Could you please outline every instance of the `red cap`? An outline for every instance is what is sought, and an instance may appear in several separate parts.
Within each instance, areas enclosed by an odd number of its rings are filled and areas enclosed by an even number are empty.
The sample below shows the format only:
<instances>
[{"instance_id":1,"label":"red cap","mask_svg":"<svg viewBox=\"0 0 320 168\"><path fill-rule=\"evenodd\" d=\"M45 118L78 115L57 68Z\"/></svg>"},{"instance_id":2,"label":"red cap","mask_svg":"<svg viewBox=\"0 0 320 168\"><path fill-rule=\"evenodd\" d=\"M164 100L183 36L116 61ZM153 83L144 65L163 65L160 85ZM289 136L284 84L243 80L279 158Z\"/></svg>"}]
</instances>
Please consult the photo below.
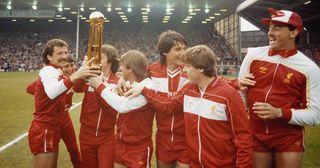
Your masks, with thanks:
<instances>
[{"instance_id":1,"label":"red cap","mask_svg":"<svg viewBox=\"0 0 320 168\"><path fill-rule=\"evenodd\" d=\"M300 33L303 29L302 19L301 19L300 15L295 12L288 11L284 10L280 10L276 11L275 9L271 8L268 9L271 15L271 18L265 18L261 19L261 23L265 25L269 25L271 21L274 22L282 23L291 25L298 29L298 30Z\"/></svg>"}]
</instances>

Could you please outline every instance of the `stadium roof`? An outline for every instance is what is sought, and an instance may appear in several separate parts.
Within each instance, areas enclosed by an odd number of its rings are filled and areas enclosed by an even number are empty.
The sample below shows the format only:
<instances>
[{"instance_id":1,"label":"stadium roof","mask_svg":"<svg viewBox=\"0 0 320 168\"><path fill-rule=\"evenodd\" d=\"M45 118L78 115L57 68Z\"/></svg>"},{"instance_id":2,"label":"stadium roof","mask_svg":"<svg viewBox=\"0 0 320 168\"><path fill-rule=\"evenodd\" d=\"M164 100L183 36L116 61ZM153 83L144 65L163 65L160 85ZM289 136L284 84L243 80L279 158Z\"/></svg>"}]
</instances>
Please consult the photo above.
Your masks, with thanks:
<instances>
[{"instance_id":1,"label":"stadium roof","mask_svg":"<svg viewBox=\"0 0 320 168\"><path fill-rule=\"evenodd\" d=\"M82 22L88 19L90 13L95 10L101 11L105 16L106 22L115 23L124 23L128 22L135 23L147 23L152 22L161 23L204 23L202 24L215 22L231 14L233 14L237 6L245 0L107 0L53 0L49 1L45 0L0 0L0 20L10 20L14 21L25 20L47 20L51 22L76 22L77 11L79 11L80 19Z\"/></svg>"},{"instance_id":2,"label":"stadium roof","mask_svg":"<svg viewBox=\"0 0 320 168\"><path fill-rule=\"evenodd\" d=\"M320 0L280 0L282 1L276 0L247 0L240 5L237 9L238 14L247 20L264 31L267 31L268 27L264 26L260 23L260 19L266 17L271 17L267 9L269 8L288 10L297 12L303 19L304 27L308 30L315 29L319 28L320 14Z\"/></svg>"}]
</instances>

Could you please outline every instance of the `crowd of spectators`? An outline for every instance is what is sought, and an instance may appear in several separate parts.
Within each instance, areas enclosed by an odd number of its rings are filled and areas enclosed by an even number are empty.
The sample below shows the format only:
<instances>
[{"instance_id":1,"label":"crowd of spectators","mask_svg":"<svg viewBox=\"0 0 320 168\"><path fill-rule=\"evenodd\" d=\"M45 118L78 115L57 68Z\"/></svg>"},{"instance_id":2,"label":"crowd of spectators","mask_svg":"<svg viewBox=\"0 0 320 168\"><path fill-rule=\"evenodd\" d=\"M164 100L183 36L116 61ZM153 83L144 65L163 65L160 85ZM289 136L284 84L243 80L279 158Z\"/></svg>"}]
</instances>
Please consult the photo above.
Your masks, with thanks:
<instances>
[{"instance_id":1,"label":"crowd of spectators","mask_svg":"<svg viewBox=\"0 0 320 168\"><path fill-rule=\"evenodd\" d=\"M317 45L315 44L311 45L308 45L300 49L300 51L301 51L311 59L319 66L320 66L320 44Z\"/></svg>"},{"instance_id":2,"label":"crowd of spectators","mask_svg":"<svg viewBox=\"0 0 320 168\"><path fill-rule=\"evenodd\" d=\"M69 45L71 54L75 55L76 37L76 33L69 31L59 31L55 32L0 32L0 71L33 71L41 68L42 64L41 52L47 40L54 38L59 38L65 40ZM158 60L159 56L157 49L157 40L161 32L168 30L165 28L155 28L133 27L124 27L122 28L113 28L107 29L104 33L105 43L111 44L119 49L120 55L131 49L138 50L145 53L150 63ZM186 37L189 46L192 46L200 44L204 44L209 45L211 39L210 34L210 30L202 28L193 29L187 28L182 28L178 30L174 29L173 30L177 31ZM87 51L88 33L81 29L79 37L79 60L82 60Z\"/></svg>"},{"instance_id":3,"label":"crowd of spectators","mask_svg":"<svg viewBox=\"0 0 320 168\"><path fill-rule=\"evenodd\" d=\"M71 54L75 55L76 45L76 33L72 31L58 31L54 32L0 32L0 71L32 71L40 69L42 66L42 61L41 52L47 40L54 38L59 38L64 40L69 44L70 52ZM159 57L157 49L157 40L160 33L170 28L147 27L124 27L120 28L107 28L104 34L104 39L105 43L111 44L118 48L121 55L131 49L138 50L144 53L148 59L150 63L157 61ZM218 71L222 74L228 73L233 73L233 69L237 69L240 63L240 61L232 49L228 45L223 38L214 31L207 27L190 28L188 27L181 27L178 29L171 28L172 29L182 34L187 40L189 46L204 44L212 48L218 57ZM79 56L78 61L82 60L87 51L88 36L86 28L80 31L79 38ZM320 65L320 45L310 45L301 49L300 50Z\"/></svg>"},{"instance_id":4,"label":"crowd of spectators","mask_svg":"<svg viewBox=\"0 0 320 168\"><path fill-rule=\"evenodd\" d=\"M1 33L0 38L0 63L1 69L5 70L6 71L27 71L33 69L38 69L39 67L39 59L34 56L39 55L39 47L35 38L32 37L34 36L30 34L26 34L20 35L22 34Z\"/></svg>"},{"instance_id":5,"label":"crowd of spectators","mask_svg":"<svg viewBox=\"0 0 320 168\"><path fill-rule=\"evenodd\" d=\"M41 54L43 46L46 41L51 38L61 38L66 40L70 44L70 48L73 48L74 43L72 43L71 36L67 34L57 33L58 34L46 33L20 33L18 32L14 33L2 32L0 35L0 70L7 71L33 71L42 68L42 59Z\"/></svg>"}]
</instances>

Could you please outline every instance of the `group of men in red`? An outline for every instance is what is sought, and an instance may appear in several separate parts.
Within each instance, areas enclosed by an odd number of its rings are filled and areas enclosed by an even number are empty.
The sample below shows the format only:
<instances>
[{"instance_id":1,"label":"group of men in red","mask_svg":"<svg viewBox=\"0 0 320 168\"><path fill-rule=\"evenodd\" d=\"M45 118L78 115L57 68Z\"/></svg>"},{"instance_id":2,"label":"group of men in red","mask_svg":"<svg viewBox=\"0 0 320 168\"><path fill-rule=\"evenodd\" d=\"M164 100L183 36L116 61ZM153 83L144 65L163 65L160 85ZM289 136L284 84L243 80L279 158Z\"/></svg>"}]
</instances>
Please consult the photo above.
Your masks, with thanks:
<instances>
[{"instance_id":1,"label":"group of men in red","mask_svg":"<svg viewBox=\"0 0 320 168\"><path fill-rule=\"evenodd\" d=\"M272 18L263 19L262 23L269 26L268 36L270 41L270 46L249 49L240 69L238 80L230 80L217 76L215 66L217 57L211 49L204 45L187 48L187 41L181 34L170 30L163 32L158 38L159 62L148 65L145 56L139 51L131 50L119 57L118 50L111 45L102 45L101 66L89 66L93 60L85 60L82 66L76 71L73 60L68 54L68 46L63 40L55 39L48 41L42 55L45 66L41 69L37 81L26 90L35 96L35 108L34 117L29 132L29 146L34 157L34 167L57 167L58 145L61 137L64 140L74 167L94 168L98 167L102 168L149 167L153 150L152 133L153 120L156 119L157 128L156 137L156 149L157 167L163 168L212 167L301 167L304 148L303 125L316 125L320 123L320 112L319 99L320 84L315 78L320 75L320 69L310 60L295 48L303 27L301 17L295 12L269 9ZM68 112L71 105L72 91L84 93L80 118L80 153L78 149L73 126ZM120 67L122 78L115 75Z\"/></svg>"}]
</instances>

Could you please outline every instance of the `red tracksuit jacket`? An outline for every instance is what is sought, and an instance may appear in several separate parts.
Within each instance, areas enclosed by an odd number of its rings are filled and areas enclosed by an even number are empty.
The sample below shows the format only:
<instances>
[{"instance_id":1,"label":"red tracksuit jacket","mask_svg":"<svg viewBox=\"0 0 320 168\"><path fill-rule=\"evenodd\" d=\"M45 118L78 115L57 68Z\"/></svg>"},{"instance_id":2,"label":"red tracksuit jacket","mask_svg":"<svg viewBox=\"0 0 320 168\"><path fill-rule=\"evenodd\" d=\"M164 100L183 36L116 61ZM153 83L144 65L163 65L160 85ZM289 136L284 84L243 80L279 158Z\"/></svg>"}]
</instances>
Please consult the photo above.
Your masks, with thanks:
<instances>
[{"instance_id":1,"label":"red tracksuit jacket","mask_svg":"<svg viewBox=\"0 0 320 168\"><path fill-rule=\"evenodd\" d=\"M117 124L116 139L121 142L128 146L132 145L136 147L140 145L144 146L145 145L152 145L152 129L154 114L154 110L150 103L149 103L143 98L134 98L141 103L131 103L136 100L129 100L126 98L119 96L120 97L110 95L110 92L108 93L109 88L115 89L109 86L107 87L102 83L97 89L97 91L101 96L112 100L109 100L111 104L119 107L119 114ZM119 101L121 98L126 100L123 101L128 101L127 107L122 108L119 106L124 106ZM148 85L152 85L151 80L147 78L143 81L147 81ZM128 111L123 109L133 109ZM105 100L106 104L108 100ZM144 101L145 103L140 104ZM119 103L114 103L117 102Z\"/></svg>"},{"instance_id":2,"label":"red tracksuit jacket","mask_svg":"<svg viewBox=\"0 0 320 168\"><path fill-rule=\"evenodd\" d=\"M204 92L200 92L198 86L188 83L181 89L175 97L171 98L162 97L152 90L144 88L143 94L154 107L159 111L168 113L184 111L185 130L186 140L191 152L191 167L252 167L252 139L248 119L240 96L236 90L230 86L222 79L218 77L208 85Z\"/></svg>"},{"instance_id":3,"label":"red tracksuit jacket","mask_svg":"<svg viewBox=\"0 0 320 168\"><path fill-rule=\"evenodd\" d=\"M70 107L72 106L72 98L74 93L72 89L68 90L65 96L65 111L68 112ZM32 95L35 95L36 86L37 84L37 80L33 82L27 86L26 91L28 93Z\"/></svg>"},{"instance_id":4,"label":"red tracksuit jacket","mask_svg":"<svg viewBox=\"0 0 320 168\"><path fill-rule=\"evenodd\" d=\"M314 125L320 123L320 84L319 80L320 74L320 70L317 65L299 51L295 54L286 58L276 55L272 56L268 56L269 46L264 47L250 48L241 66L239 77L240 78L249 73L253 73L256 82L255 86L249 88L246 94L243 95L247 102L250 118L253 125L253 131L262 133L271 134L279 132L292 131L303 131L303 125ZM277 108L282 108L283 118L270 120L263 120L253 113L252 107L255 102L266 102Z\"/></svg>"},{"instance_id":5,"label":"red tracksuit jacket","mask_svg":"<svg viewBox=\"0 0 320 168\"><path fill-rule=\"evenodd\" d=\"M181 72L183 68L179 68L174 72L167 71L167 66L159 63L155 63L150 65L148 69L149 73L149 76L153 82L156 90L158 94L169 97L173 96L183 87L187 80L186 74ZM183 113L160 113L162 112L156 114L157 132L157 136L163 136L162 138L167 138L168 141L185 141L184 128Z\"/></svg>"},{"instance_id":6,"label":"red tracksuit jacket","mask_svg":"<svg viewBox=\"0 0 320 168\"><path fill-rule=\"evenodd\" d=\"M114 127L116 122L117 112L106 103L105 102L97 92L95 92L93 88L85 84L85 81L82 80L75 84L74 89L75 92L85 92L82 104L81 114L80 117L81 127L87 132L91 133L91 134L96 136L110 134L110 135L114 134ZM110 75L107 81L105 81L109 84L113 84L116 85L118 80L118 77L114 74L110 74Z\"/></svg>"},{"instance_id":7,"label":"red tracksuit jacket","mask_svg":"<svg viewBox=\"0 0 320 168\"><path fill-rule=\"evenodd\" d=\"M39 77L36 83L35 98L35 112L33 113L34 117L33 121L41 125L48 127L55 128L59 129L62 122L63 115L65 111L65 97L66 91L72 87L72 84L69 78L65 79L62 79L62 75L57 66L50 64L40 69Z\"/></svg>"}]
</instances>

